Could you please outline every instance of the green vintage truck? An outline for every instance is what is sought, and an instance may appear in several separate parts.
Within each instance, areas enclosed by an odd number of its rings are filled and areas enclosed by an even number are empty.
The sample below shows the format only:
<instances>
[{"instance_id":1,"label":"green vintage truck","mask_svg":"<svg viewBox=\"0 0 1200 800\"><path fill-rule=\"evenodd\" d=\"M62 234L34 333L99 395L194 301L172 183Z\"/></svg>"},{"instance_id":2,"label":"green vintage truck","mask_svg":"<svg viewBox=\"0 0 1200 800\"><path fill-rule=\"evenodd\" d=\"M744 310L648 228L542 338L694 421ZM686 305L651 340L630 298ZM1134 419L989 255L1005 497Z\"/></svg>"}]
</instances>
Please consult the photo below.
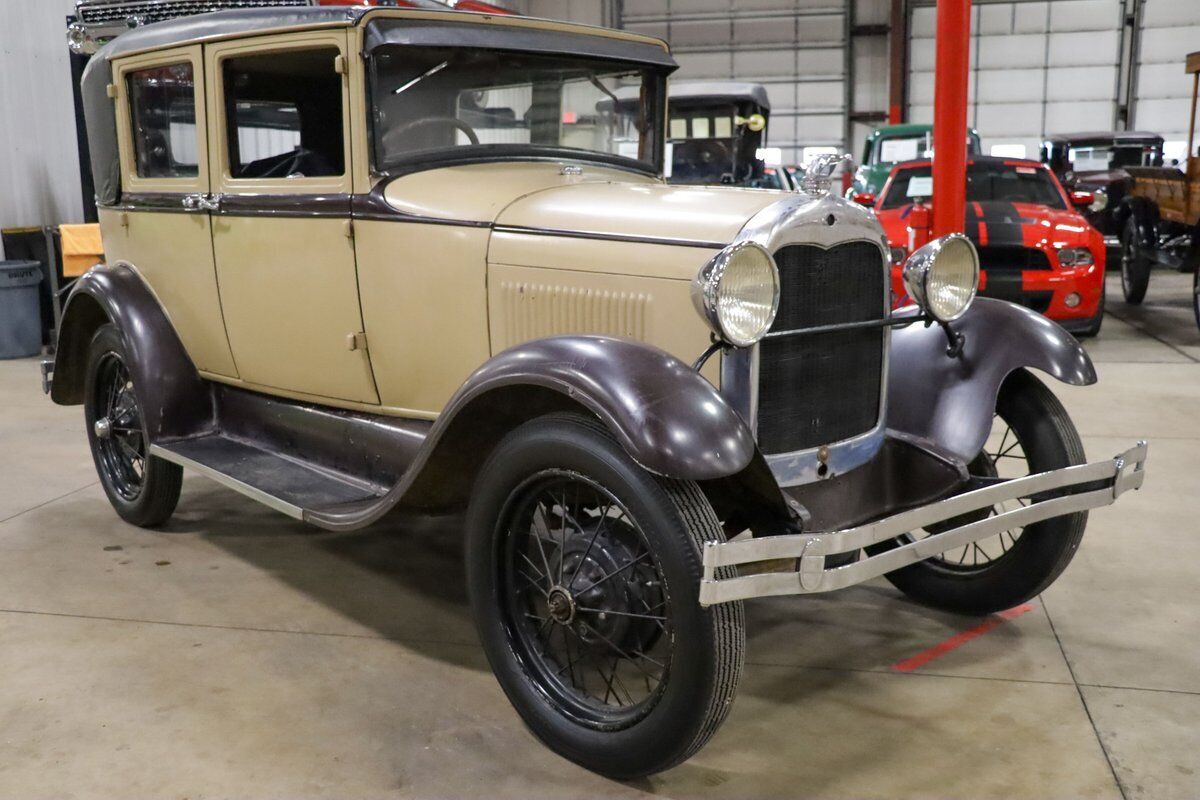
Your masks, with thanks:
<instances>
[{"instance_id":1,"label":"green vintage truck","mask_svg":"<svg viewBox=\"0 0 1200 800\"><path fill-rule=\"evenodd\" d=\"M893 166L898 163L927 157L932 148L933 126L925 124L900 124L877 127L864 141L860 162L847 196L852 197L862 194L877 194L882 189ZM973 129L968 129L968 152L974 154L982 153L978 132Z\"/></svg>"}]
</instances>

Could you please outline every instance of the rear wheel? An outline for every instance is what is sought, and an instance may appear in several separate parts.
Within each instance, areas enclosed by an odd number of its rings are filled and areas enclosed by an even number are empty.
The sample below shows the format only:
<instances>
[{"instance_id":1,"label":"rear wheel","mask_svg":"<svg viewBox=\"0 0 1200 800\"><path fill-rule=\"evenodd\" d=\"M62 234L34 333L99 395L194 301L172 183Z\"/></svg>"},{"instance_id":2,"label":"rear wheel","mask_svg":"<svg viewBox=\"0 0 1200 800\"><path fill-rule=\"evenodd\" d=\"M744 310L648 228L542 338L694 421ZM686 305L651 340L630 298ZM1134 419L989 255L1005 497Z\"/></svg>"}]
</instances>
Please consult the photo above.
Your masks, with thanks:
<instances>
[{"instance_id":1,"label":"rear wheel","mask_svg":"<svg viewBox=\"0 0 1200 800\"><path fill-rule=\"evenodd\" d=\"M694 483L657 479L633 462L601 426L579 416L552 416L525 424L503 440L481 471L468 512L467 570L472 609L485 650L501 686L530 729L552 749L584 767L612 777L631 778L661 771L691 756L710 738L728 713L743 662L744 628L741 603L729 603L705 609L698 604L702 544L724 539L712 508Z\"/></svg>"},{"instance_id":2,"label":"rear wheel","mask_svg":"<svg viewBox=\"0 0 1200 800\"><path fill-rule=\"evenodd\" d=\"M1126 223L1121 242L1121 279L1124 298L1129 304L1141 304L1147 291L1151 268L1150 262L1145 253L1140 231L1135 216L1130 216Z\"/></svg>"},{"instance_id":3,"label":"rear wheel","mask_svg":"<svg viewBox=\"0 0 1200 800\"><path fill-rule=\"evenodd\" d=\"M964 614L986 614L1010 608L1038 595L1056 579L1074 556L1085 530L1087 513L1081 512L1045 520L961 547L888 574L887 578L910 597L937 608ZM983 450L969 466L971 474L983 477L1016 478L1086 462L1083 447L1069 416L1053 393L1029 372L1020 371L1007 378L999 395L993 429ZM1029 504L1029 500L1014 500L943 524L947 529ZM935 528L872 548L869 552L881 552L943 530Z\"/></svg>"},{"instance_id":4,"label":"rear wheel","mask_svg":"<svg viewBox=\"0 0 1200 800\"><path fill-rule=\"evenodd\" d=\"M180 495L183 470L177 465L149 455L149 445L122 338L115 325L107 324L99 327L90 344L85 384L85 417L89 443L100 480L106 494L117 513L128 522L143 527L156 527L172 516Z\"/></svg>"}]
</instances>

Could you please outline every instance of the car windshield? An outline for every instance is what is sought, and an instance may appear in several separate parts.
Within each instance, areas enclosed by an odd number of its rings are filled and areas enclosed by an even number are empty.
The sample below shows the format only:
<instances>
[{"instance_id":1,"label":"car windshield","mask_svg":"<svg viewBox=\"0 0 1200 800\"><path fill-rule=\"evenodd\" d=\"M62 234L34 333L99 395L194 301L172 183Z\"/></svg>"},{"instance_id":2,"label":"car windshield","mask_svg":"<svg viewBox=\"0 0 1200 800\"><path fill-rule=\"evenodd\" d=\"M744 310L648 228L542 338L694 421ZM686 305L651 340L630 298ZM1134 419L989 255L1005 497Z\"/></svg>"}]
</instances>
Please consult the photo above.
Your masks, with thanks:
<instances>
[{"instance_id":1,"label":"car windshield","mask_svg":"<svg viewBox=\"0 0 1200 800\"><path fill-rule=\"evenodd\" d=\"M1002 201L1031 203L1058 209L1066 208L1062 195L1046 170L1039 166L990 162L968 164L966 201L971 202ZM881 209L899 208L918 199L927 200L932 196L932 168L928 164L897 171L880 204Z\"/></svg>"},{"instance_id":2,"label":"car windshield","mask_svg":"<svg viewBox=\"0 0 1200 800\"><path fill-rule=\"evenodd\" d=\"M874 153L874 164L888 166L903 162L927 158L932 155L933 139L932 131L914 134L889 136L879 140ZM979 153L978 141L975 136L968 134L967 141L967 153Z\"/></svg>"},{"instance_id":3,"label":"car windshield","mask_svg":"<svg viewBox=\"0 0 1200 800\"><path fill-rule=\"evenodd\" d=\"M1072 169L1077 172L1104 171L1131 166L1151 166L1160 165L1162 160L1161 150L1154 144L1116 144L1112 145L1072 147L1069 151L1069 159Z\"/></svg>"},{"instance_id":4,"label":"car windshield","mask_svg":"<svg viewBox=\"0 0 1200 800\"><path fill-rule=\"evenodd\" d=\"M643 65L591 59L563 54L536 54L495 50L408 46L381 47L371 60L374 109L374 163L380 171L431 157L516 156L537 155L592 158L658 172L661 162L663 73ZM633 87L638 100L618 106L614 93L622 87Z\"/></svg>"}]
</instances>

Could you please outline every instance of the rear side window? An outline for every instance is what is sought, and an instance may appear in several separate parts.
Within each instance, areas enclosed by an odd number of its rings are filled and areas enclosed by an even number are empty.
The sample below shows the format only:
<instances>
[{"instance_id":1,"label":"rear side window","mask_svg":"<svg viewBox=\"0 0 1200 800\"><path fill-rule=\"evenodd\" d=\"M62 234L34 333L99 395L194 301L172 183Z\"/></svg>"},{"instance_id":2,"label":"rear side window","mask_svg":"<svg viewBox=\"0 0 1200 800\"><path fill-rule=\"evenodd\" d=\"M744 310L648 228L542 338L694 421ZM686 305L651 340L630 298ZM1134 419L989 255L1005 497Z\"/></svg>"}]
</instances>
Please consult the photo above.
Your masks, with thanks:
<instances>
[{"instance_id":1,"label":"rear side window","mask_svg":"<svg viewBox=\"0 0 1200 800\"><path fill-rule=\"evenodd\" d=\"M227 141L232 177L241 179L290 178L340 176L345 172L342 81L335 69L335 60L340 53L335 46L287 52L274 52L227 59L223 63L224 101L228 126Z\"/></svg>"},{"instance_id":2,"label":"rear side window","mask_svg":"<svg viewBox=\"0 0 1200 800\"><path fill-rule=\"evenodd\" d=\"M195 111L195 85L193 68L190 62L130 71L126 76L126 86L132 118L132 134L136 174L142 178L189 178L198 176L198 162Z\"/></svg>"}]
</instances>

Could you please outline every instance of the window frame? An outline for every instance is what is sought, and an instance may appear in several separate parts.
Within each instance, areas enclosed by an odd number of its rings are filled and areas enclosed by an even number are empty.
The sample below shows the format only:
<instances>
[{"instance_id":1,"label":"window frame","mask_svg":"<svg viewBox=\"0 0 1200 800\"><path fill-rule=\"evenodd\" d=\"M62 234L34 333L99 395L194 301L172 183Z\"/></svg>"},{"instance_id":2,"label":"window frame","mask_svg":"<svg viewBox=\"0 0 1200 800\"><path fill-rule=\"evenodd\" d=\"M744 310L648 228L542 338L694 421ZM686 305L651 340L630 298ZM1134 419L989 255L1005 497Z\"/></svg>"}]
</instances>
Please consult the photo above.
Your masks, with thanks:
<instances>
[{"instance_id":1,"label":"window frame","mask_svg":"<svg viewBox=\"0 0 1200 800\"><path fill-rule=\"evenodd\" d=\"M307 32L218 43L206 46L205 65L210 78L207 82L207 102L212 111L209 117L209 138L213 145L209 149L210 172L214 177L214 191L221 194L350 194L353 173L350 74L353 68L348 55L348 39L345 31L326 32ZM228 137L228 116L226 112L223 66L226 59L275 53L335 48L345 67L340 75L341 85L343 140L343 171L340 175L297 178L233 178L231 168Z\"/></svg>"},{"instance_id":2,"label":"window frame","mask_svg":"<svg viewBox=\"0 0 1200 800\"><path fill-rule=\"evenodd\" d=\"M114 64L114 84L116 88L118 147L121 170L122 191L130 193L206 193L209 189L210 181L205 70L202 45L179 47L122 59ZM194 92L193 100L196 130L197 175L182 177L143 177L138 175L133 132L133 109L127 81L128 74L166 66L189 63L193 69Z\"/></svg>"}]
</instances>

